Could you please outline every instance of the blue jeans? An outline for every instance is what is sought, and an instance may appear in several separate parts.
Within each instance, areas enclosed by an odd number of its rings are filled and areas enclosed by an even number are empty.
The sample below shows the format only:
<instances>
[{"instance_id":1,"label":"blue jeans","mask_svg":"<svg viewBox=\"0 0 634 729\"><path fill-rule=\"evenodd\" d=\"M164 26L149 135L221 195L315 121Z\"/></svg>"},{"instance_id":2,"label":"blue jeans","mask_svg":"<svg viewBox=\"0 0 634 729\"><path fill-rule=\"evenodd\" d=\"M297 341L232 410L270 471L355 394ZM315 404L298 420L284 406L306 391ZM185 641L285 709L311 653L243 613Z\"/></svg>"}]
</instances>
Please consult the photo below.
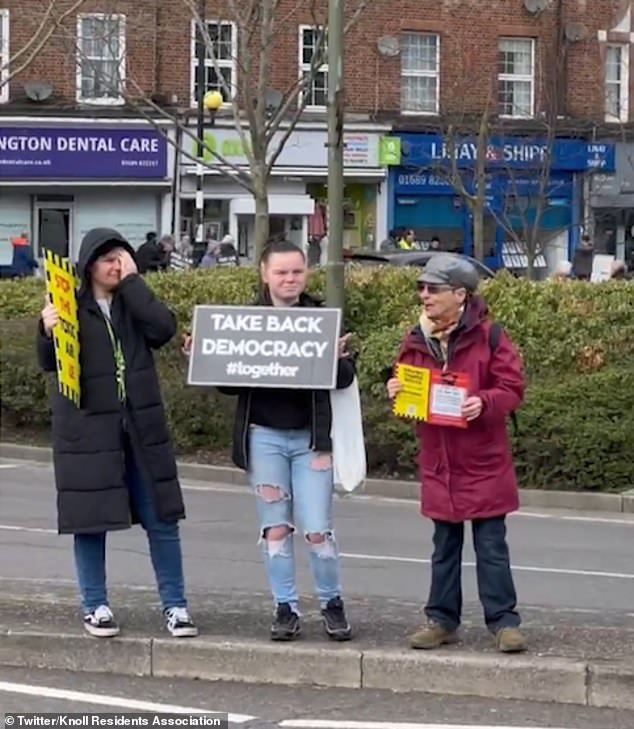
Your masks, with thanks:
<instances>
[{"instance_id":1,"label":"blue jeans","mask_svg":"<svg viewBox=\"0 0 634 729\"><path fill-rule=\"evenodd\" d=\"M517 599L510 564L510 558L506 538L505 517L481 519L472 521L473 542L476 555L476 570L479 596L484 610L485 622L490 631L495 632L505 627L519 627L521 620L516 608ZM427 617L450 630L458 629L461 619L462 603L461 580L461 566L465 524L434 521L434 550L432 558L430 596L425 610Z\"/></svg>"},{"instance_id":2,"label":"blue jeans","mask_svg":"<svg viewBox=\"0 0 634 729\"><path fill-rule=\"evenodd\" d=\"M249 479L256 496L264 559L271 590L276 603L289 603L294 611L298 612L299 599L295 580L294 531L297 518L310 550L310 562L320 606L324 608L330 599L341 596L339 557L332 524L333 472L331 454L318 454L310 448L310 430L279 430L258 426L250 426ZM282 526L289 528L292 532L280 540L266 539L268 529ZM310 541L309 535L325 537L324 542Z\"/></svg>"},{"instance_id":3,"label":"blue jeans","mask_svg":"<svg viewBox=\"0 0 634 729\"><path fill-rule=\"evenodd\" d=\"M175 607L186 607L185 591L180 538L178 522L165 522L158 519L153 499L152 488L137 461L130 447L126 446L125 460L126 466L126 478L131 504L147 534L151 558L157 582L159 594L164 609ZM93 534L76 534L74 538L74 551L76 568L83 607L86 613L94 611L99 605L108 605L105 559L106 532Z\"/></svg>"}]
</instances>

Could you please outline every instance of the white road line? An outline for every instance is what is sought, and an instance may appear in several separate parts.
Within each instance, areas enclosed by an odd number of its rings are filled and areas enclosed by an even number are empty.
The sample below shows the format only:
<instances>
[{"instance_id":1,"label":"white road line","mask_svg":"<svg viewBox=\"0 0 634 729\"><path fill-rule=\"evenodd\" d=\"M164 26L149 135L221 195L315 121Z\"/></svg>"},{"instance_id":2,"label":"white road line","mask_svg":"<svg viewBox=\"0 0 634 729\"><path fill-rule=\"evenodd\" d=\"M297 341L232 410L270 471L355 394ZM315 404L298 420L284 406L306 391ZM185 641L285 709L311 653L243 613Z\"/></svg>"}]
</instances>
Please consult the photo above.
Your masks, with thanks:
<instances>
[{"instance_id":1,"label":"white road line","mask_svg":"<svg viewBox=\"0 0 634 729\"><path fill-rule=\"evenodd\" d=\"M593 577L609 579L634 580L634 573L611 572L594 570L586 570L519 565L513 563L512 567L514 571L523 572L584 577ZM385 562L393 562L405 564L418 564L427 565L431 564L431 559L400 556L342 552L341 557L353 560ZM50 529L0 524L0 531L58 535L57 529ZM463 562L463 566L472 568L476 567L476 562Z\"/></svg>"},{"instance_id":2,"label":"white road line","mask_svg":"<svg viewBox=\"0 0 634 729\"><path fill-rule=\"evenodd\" d=\"M401 722L357 721L335 720L300 719L296 720L284 720L278 723L280 727L291 729L548 729L544 727L515 727L497 725L465 724L436 724Z\"/></svg>"},{"instance_id":3,"label":"white road line","mask_svg":"<svg viewBox=\"0 0 634 729\"><path fill-rule=\"evenodd\" d=\"M89 693L41 686L0 681L0 692L17 694L97 705L109 706L136 711L158 713L191 714L204 714L217 713L210 710L169 704L148 702L109 695ZM249 715L228 713L229 723L242 724L257 718Z\"/></svg>"},{"instance_id":4,"label":"white road line","mask_svg":"<svg viewBox=\"0 0 634 729\"><path fill-rule=\"evenodd\" d=\"M0 464L0 469L13 469L18 468L18 464Z\"/></svg>"},{"instance_id":5,"label":"white road line","mask_svg":"<svg viewBox=\"0 0 634 729\"><path fill-rule=\"evenodd\" d=\"M14 525L6 525L0 524L0 531L25 532L29 533L58 534L58 530L52 529L20 526Z\"/></svg>"},{"instance_id":6,"label":"white road line","mask_svg":"<svg viewBox=\"0 0 634 729\"><path fill-rule=\"evenodd\" d=\"M513 571L519 571L552 574L576 576L589 577L598 577L614 579L634 580L634 574L630 573L610 572L556 568L541 567L535 566L525 566L513 564L512 567ZM403 563L423 564L428 566L431 562L430 559L384 555L379 555L348 553L340 553L342 557L355 560L396 562ZM476 567L476 562L462 562L463 566L468 567Z\"/></svg>"}]
</instances>

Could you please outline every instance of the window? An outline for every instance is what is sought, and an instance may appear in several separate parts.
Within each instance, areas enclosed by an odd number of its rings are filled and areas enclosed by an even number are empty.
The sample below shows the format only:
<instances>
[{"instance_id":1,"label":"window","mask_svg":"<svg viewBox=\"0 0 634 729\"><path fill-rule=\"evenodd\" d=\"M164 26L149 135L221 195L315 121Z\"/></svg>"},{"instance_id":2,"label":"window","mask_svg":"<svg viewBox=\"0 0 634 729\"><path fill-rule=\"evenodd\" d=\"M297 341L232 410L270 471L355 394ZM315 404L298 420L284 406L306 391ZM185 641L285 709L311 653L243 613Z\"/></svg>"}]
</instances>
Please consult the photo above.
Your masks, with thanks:
<instances>
[{"instance_id":1,"label":"window","mask_svg":"<svg viewBox=\"0 0 634 729\"><path fill-rule=\"evenodd\" d=\"M323 108L327 106L328 90L327 40L323 35L325 30L310 26L299 26L299 59L300 73L303 78L310 76L310 80L300 100L305 102L307 108ZM324 60L320 65L312 66L320 60Z\"/></svg>"},{"instance_id":2,"label":"window","mask_svg":"<svg viewBox=\"0 0 634 729\"><path fill-rule=\"evenodd\" d=\"M203 94L209 91L220 91L225 103L229 102L236 92L237 31L235 24L228 22L206 21L206 27L209 38L202 37L197 23L193 20L192 37L192 53L191 74L192 106L196 106L199 98L198 77L198 54L201 50L199 43L204 46L205 54L205 78ZM227 91L231 92L230 96Z\"/></svg>"},{"instance_id":3,"label":"window","mask_svg":"<svg viewBox=\"0 0 634 729\"><path fill-rule=\"evenodd\" d=\"M511 38L500 38L499 43L498 89L498 104L500 116L525 118L534 116L535 43L533 39Z\"/></svg>"},{"instance_id":4,"label":"window","mask_svg":"<svg viewBox=\"0 0 634 729\"><path fill-rule=\"evenodd\" d=\"M9 10L0 10L0 99L0 103L8 101L9 97L9 73L8 64L10 59L9 38Z\"/></svg>"},{"instance_id":5,"label":"window","mask_svg":"<svg viewBox=\"0 0 634 729\"><path fill-rule=\"evenodd\" d=\"M92 15L79 15L78 20L77 77L78 101L93 104L122 104L125 78L125 15L95 14Z\"/></svg>"},{"instance_id":6,"label":"window","mask_svg":"<svg viewBox=\"0 0 634 729\"><path fill-rule=\"evenodd\" d=\"M409 32L402 35L401 56L401 110L406 113L437 114L439 110L439 52L440 40L438 35L434 34L414 33Z\"/></svg>"},{"instance_id":7,"label":"window","mask_svg":"<svg viewBox=\"0 0 634 729\"><path fill-rule=\"evenodd\" d=\"M629 101L628 96L629 74L629 47L624 45L608 45L606 49L605 68L605 109L607 121L619 121L626 122L629 118Z\"/></svg>"}]
</instances>

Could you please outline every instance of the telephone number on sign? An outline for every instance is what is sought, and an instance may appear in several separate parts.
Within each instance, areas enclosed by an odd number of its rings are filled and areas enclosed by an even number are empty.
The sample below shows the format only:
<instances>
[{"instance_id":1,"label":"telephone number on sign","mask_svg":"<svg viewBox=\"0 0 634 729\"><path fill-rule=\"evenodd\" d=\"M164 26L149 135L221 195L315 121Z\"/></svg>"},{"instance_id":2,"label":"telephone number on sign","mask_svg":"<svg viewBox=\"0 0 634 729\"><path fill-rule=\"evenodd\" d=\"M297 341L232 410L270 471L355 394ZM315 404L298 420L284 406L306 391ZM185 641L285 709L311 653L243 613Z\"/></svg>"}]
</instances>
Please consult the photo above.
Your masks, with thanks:
<instances>
[{"instance_id":1,"label":"telephone number on sign","mask_svg":"<svg viewBox=\"0 0 634 729\"><path fill-rule=\"evenodd\" d=\"M398 175L398 184L404 186L423 186L427 185L434 186L446 186L447 182L442 178L435 175L405 174Z\"/></svg>"}]
</instances>

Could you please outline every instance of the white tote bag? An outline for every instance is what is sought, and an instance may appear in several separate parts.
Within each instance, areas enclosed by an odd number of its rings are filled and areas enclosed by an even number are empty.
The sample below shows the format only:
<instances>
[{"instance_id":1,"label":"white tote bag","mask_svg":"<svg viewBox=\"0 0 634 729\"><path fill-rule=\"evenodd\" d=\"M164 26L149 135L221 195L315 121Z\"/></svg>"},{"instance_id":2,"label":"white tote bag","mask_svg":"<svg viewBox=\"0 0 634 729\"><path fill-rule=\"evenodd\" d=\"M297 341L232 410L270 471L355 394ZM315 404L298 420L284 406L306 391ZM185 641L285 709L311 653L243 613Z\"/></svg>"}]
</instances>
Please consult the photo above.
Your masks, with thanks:
<instances>
[{"instance_id":1,"label":"white tote bag","mask_svg":"<svg viewBox=\"0 0 634 729\"><path fill-rule=\"evenodd\" d=\"M340 488L347 492L352 492L358 488L364 483L367 472L367 462L364 438L360 395L358 382L356 375L350 386L344 389L331 390L330 395L332 414L331 436L333 449L333 466L335 487Z\"/></svg>"}]
</instances>

